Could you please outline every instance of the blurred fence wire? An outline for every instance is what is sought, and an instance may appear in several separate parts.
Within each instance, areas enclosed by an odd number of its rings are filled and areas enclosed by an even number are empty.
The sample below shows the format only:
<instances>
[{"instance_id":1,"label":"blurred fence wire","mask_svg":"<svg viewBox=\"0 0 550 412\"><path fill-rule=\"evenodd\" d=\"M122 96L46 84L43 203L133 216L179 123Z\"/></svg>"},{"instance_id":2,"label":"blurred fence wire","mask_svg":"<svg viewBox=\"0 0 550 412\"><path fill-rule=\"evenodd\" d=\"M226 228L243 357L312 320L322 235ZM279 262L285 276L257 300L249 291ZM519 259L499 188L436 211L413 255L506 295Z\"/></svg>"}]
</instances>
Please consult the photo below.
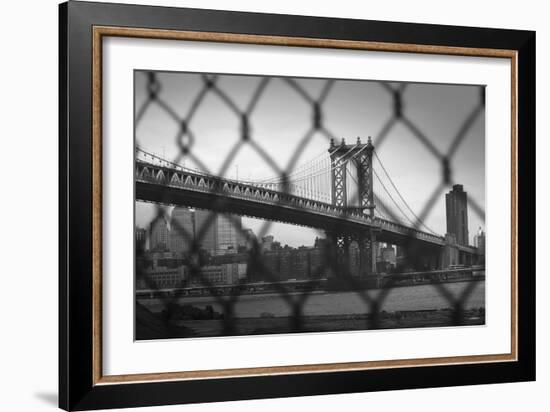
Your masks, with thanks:
<instances>
[{"instance_id":1,"label":"blurred fence wire","mask_svg":"<svg viewBox=\"0 0 550 412\"><path fill-rule=\"evenodd\" d=\"M212 259L203 247L203 239L224 210L227 179L223 179L238 153L246 146L255 152L277 177L277 198L270 198L284 207L289 200L283 195L296 196L292 188L292 177L296 175L301 156L315 136L324 136L328 145L340 139L337 130L330 130L325 121L325 106L335 88L339 88L339 80L325 80L318 95L314 95L303 86L300 79L277 77L262 77L245 103L237 102L219 81L220 76L212 74L196 75L200 82L189 107L184 111L168 103L164 96L163 73L141 72L145 79L145 99L135 108L135 129L147 122L152 108L163 112L178 129L173 139L179 154L170 160L147 152L136 137L136 150L141 150L142 160L158 166L140 174L136 168L136 180L155 182L160 188L160 201L155 203L155 213L146 229L170 222L170 232L178 234L185 245L185 253L178 256L170 273L177 274L177 268L185 268L176 276L177 284L151 273L152 251L147 248L149 232L136 233L136 282L139 300L153 299L161 307L160 326L152 326L151 315L141 307L136 312L137 338L197 336L185 319L210 319L220 324L220 334L270 333L270 329L246 330L239 324L236 309L243 296L258 288L261 281L286 304L289 315L284 318L288 324L282 330L296 332L316 330L308 322L304 312L305 303L323 287L321 283L337 277L339 287L356 295L365 306L360 320L364 329L395 327L404 316L429 316L401 312L392 315L384 310L384 303L405 277L376 274L350 275L349 269L330 241L324 242L319 271L306 282L282 282L281 277L267 261L260 240L268 234L273 221L281 221L274 206L273 218L265 221L255 237L241 227L237 213L224 213L225 224L232 225L247 246L238 254L246 265L246 273L230 285L223 285L216 278L205 273ZM437 199L441 197L446 189L453 186L453 160L476 120L484 115L484 88L479 86L479 98L454 134L452 142L446 151L441 151L434 142L435 136L429 136L409 117L405 100L409 84L379 82L379 86L391 99L387 119L379 131L372 136L375 160L381 147L392 138L392 131L399 125L409 131L418 145L424 148L440 164L440 179L420 211L402 210L379 193L374 193L376 208L386 219L418 231L433 232L425 223ZM258 110L258 102L269 90L268 85L275 80L284 82L295 92L293 96L309 106L309 126L305 133L294 136L291 142L294 146L290 159L284 166L255 135L251 120ZM214 171L193 149L200 136L195 133L193 123L196 116L203 108L207 96L216 97L238 122L238 137L227 154L219 153L223 160L219 169ZM210 207L200 225L194 224L193 231L176 219L171 219L165 206L175 204L168 194L173 188L170 176L162 170L188 171L190 177L201 174L205 177L201 193L211 194ZM405 279L420 281L446 302L446 325L466 325L473 316L466 303L480 282L470 282L457 293L450 283L441 281L446 273L436 270L431 274L411 276ZM220 310L186 308L182 296L192 293L193 288L211 299ZM417 267L420 253L417 238L411 235L400 244L409 267ZM484 209L470 197L467 204L480 219L484 219ZM187 159L197 166L198 171L183 167ZM261 321L267 325L274 321L268 312ZM484 319L484 308L479 308L475 315ZM155 265L162 265L162 251L157 251L159 257ZM180 206L194 207L183 200ZM350 207L350 215L358 212ZM391 190L392 181L385 190Z\"/></svg>"}]
</instances>

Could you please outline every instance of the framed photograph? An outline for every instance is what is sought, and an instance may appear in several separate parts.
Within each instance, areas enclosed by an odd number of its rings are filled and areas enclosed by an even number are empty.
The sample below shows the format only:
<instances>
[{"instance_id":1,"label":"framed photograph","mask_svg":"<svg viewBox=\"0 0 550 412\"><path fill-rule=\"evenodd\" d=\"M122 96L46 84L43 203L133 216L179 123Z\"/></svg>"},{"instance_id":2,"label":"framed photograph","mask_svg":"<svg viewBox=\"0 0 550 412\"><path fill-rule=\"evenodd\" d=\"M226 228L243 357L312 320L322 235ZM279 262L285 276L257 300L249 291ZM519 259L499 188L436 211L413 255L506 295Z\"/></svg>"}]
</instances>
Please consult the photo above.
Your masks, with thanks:
<instances>
[{"instance_id":1,"label":"framed photograph","mask_svg":"<svg viewBox=\"0 0 550 412\"><path fill-rule=\"evenodd\" d=\"M71 2L60 5L60 408L78 410L535 380L535 218L534 207L535 93L535 32L84 2Z\"/></svg>"}]
</instances>

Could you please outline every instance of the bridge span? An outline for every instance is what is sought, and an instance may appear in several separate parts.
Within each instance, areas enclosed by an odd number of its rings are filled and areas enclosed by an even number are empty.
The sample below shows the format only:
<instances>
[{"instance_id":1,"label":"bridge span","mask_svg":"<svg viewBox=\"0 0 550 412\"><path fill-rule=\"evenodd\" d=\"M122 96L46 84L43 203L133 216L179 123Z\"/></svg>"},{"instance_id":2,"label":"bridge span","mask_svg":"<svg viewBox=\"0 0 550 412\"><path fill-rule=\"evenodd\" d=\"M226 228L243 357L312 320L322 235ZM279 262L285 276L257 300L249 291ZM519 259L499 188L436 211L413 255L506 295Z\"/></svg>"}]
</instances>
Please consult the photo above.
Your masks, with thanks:
<instances>
[{"instance_id":1,"label":"bridge span","mask_svg":"<svg viewBox=\"0 0 550 412\"><path fill-rule=\"evenodd\" d=\"M142 161L136 161L136 196L138 200L171 205L186 206L220 212L237 214L251 217L309 227L330 231L334 230L356 232L363 232L367 229L374 229L378 231L377 240L384 242L399 244L412 238L425 243L441 247L445 245L445 238L378 217L372 217L359 209L342 207L311 199L306 199L292 194L280 192L267 188L180 168L155 165ZM464 252L475 253L475 248L458 245Z\"/></svg>"},{"instance_id":2,"label":"bridge span","mask_svg":"<svg viewBox=\"0 0 550 412\"><path fill-rule=\"evenodd\" d=\"M374 243L381 242L404 246L416 257L424 255L429 257L431 267L442 267L442 255L453 250L459 254L460 263L472 264L476 262L478 256L476 248L449 242L448 238L419 229L422 225L421 221L408 225L387 217L377 205L381 203L374 194L373 179L378 176L372 164L373 147L370 141L363 145L358 138L356 145L331 145L329 151L330 163L327 170L330 175L331 195L311 196L315 191L296 190L295 180L303 179L293 176L255 182L235 180L183 167L146 152L151 160L136 157L135 168L135 180L136 200L176 206L185 206L291 224L325 230L328 241L334 244L334 257L345 263L351 242L356 241L361 251L361 266L364 273L375 273L376 261ZM348 180L353 180L356 186L359 206L351 206L347 193ZM351 164L357 169L357 180L347 172ZM324 199L332 199L330 204Z\"/></svg>"}]
</instances>

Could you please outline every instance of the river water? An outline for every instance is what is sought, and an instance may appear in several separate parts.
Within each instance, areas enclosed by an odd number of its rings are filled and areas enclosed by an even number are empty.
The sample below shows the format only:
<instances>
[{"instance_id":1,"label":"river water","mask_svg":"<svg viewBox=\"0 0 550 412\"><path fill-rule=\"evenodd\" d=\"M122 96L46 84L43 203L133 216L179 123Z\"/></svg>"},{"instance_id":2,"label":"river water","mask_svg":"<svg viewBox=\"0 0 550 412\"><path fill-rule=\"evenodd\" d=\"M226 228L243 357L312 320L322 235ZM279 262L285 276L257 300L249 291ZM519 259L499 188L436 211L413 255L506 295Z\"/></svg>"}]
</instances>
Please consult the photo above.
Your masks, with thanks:
<instances>
[{"instance_id":1,"label":"river water","mask_svg":"<svg viewBox=\"0 0 550 412\"><path fill-rule=\"evenodd\" d=\"M359 292L316 292L309 295L304 303L302 315L307 316L366 314L370 312L369 306L359 294L366 294L375 299L383 290L368 290ZM396 287L389 291L384 300L380 309L389 312L400 311L425 310L451 308L453 304L440 294L435 286L427 284L416 286ZM292 306L280 294L255 294L239 296L234 306L234 315L239 318L246 318L270 315L277 317L292 316ZM203 308L207 305L211 305L216 312L224 313L222 302L228 300L230 296L189 296L177 299L178 303L191 305ZM476 285L464 304L464 309L485 307L485 281L475 281ZM442 284L455 298L459 298L466 287L470 282L458 282ZM166 301L159 299L144 299L139 302L154 312L159 312L165 307ZM301 294L297 293L289 296L294 302L301 298Z\"/></svg>"}]
</instances>

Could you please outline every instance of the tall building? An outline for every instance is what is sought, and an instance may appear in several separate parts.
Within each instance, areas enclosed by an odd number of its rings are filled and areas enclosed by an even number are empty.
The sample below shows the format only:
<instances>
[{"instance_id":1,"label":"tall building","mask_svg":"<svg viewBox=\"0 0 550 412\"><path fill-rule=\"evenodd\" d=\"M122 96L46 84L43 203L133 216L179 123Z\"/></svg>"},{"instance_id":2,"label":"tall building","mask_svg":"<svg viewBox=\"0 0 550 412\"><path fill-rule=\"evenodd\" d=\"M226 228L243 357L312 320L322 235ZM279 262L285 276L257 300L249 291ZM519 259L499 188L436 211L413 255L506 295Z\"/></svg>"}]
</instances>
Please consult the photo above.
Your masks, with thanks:
<instances>
[{"instance_id":1,"label":"tall building","mask_svg":"<svg viewBox=\"0 0 550 412\"><path fill-rule=\"evenodd\" d=\"M218 213L213 214L209 211L195 210L195 235L202 248L209 251L213 255L229 254L238 252L238 246L246 246L246 240L242 228L242 218L239 216L234 216Z\"/></svg>"},{"instance_id":2,"label":"tall building","mask_svg":"<svg viewBox=\"0 0 550 412\"><path fill-rule=\"evenodd\" d=\"M456 184L450 192L446 194L446 211L447 233L455 236L458 245L469 245L468 228L467 196L467 194L463 189L463 185Z\"/></svg>"},{"instance_id":3,"label":"tall building","mask_svg":"<svg viewBox=\"0 0 550 412\"><path fill-rule=\"evenodd\" d=\"M136 250L140 251L144 251L146 247L147 233L146 229L137 227L135 230L135 238Z\"/></svg>"},{"instance_id":4,"label":"tall building","mask_svg":"<svg viewBox=\"0 0 550 412\"><path fill-rule=\"evenodd\" d=\"M216 254L237 253L239 246L243 246L245 242L243 241L242 220L240 216L234 216L223 214L218 214L217 219L217 237Z\"/></svg>"},{"instance_id":5,"label":"tall building","mask_svg":"<svg viewBox=\"0 0 550 412\"><path fill-rule=\"evenodd\" d=\"M201 210L195 210L195 239L202 249L209 251L214 251L216 248L216 240L217 214L213 212Z\"/></svg>"},{"instance_id":6,"label":"tall building","mask_svg":"<svg viewBox=\"0 0 550 412\"><path fill-rule=\"evenodd\" d=\"M193 212L187 208L183 207L175 207L172 211L170 224L169 249L173 252L188 252L191 248L194 237L194 225Z\"/></svg>"},{"instance_id":7,"label":"tall building","mask_svg":"<svg viewBox=\"0 0 550 412\"><path fill-rule=\"evenodd\" d=\"M485 255L485 250L486 244L485 246L486 240L485 233L480 226L477 233L474 237L474 245L478 250L478 251L481 255Z\"/></svg>"},{"instance_id":8,"label":"tall building","mask_svg":"<svg viewBox=\"0 0 550 412\"><path fill-rule=\"evenodd\" d=\"M164 218L157 218L151 223L149 233L150 237L149 242L149 250L168 250L168 241L169 235L167 223Z\"/></svg>"}]
</instances>

